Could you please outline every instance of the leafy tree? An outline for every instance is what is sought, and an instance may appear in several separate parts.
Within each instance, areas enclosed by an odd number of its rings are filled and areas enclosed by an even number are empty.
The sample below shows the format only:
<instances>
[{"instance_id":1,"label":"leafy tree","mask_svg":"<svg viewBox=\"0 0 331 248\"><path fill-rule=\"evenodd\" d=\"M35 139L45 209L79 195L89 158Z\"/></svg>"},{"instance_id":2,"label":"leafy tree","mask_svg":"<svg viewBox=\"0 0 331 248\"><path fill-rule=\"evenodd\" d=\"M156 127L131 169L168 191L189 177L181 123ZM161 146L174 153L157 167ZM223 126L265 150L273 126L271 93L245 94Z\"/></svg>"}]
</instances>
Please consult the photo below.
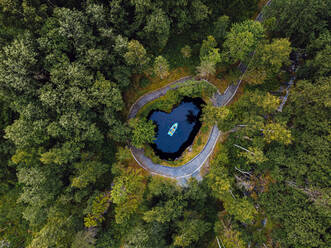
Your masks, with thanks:
<instances>
[{"instance_id":1,"label":"leafy tree","mask_svg":"<svg viewBox=\"0 0 331 248\"><path fill-rule=\"evenodd\" d=\"M137 247L141 248L146 247L158 247L162 248L166 247L166 241L164 237L165 233L165 227L161 225L158 223L154 222L146 225L139 223L132 228L131 228L127 234L124 239L125 241L125 246L130 248Z\"/></svg>"},{"instance_id":2,"label":"leafy tree","mask_svg":"<svg viewBox=\"0 0 331 248\"><path fill-rule=\"evenodd\" d=\"M78 172L72 180L72 187L80 188L84 188L91 184L94 184L100 176L104 174L109 168L109 166L100 162L91 160L88 157L88 155L84 155L82 156L87 157L82 159L83 161L79 163L75 163L74 166Z\"/></svg>"},{"instance_id":3,"label":"leafy tree","mask_svg":"<svg viewBox=\"0 0 331 248\"><path fill-rule=\"evenodd\" d=\"M11 245L7 247L18 247L23 245L27 245L32 236L28 232L29 225L27 221L21 217L24 210L24 205L21 203L16 203L20 192L18 188L14 188L0 194L0 226L7 228L1 230L1 240L4 245L7 241Z\"/></svg>"},{"instance_id":4,"label":"leafy tree","mask_svg":"<svg viewBox=\"0 0 331 248\"><path fill-rule=\"evenodd\" d=\"M241 23L237 23L232 25L231 29L226 36L225 41L223 45L224 49L223 54L224 61L230 63L234 63L239 60L243 62L247 62L250 57L250 53L251 53L255 50L259 43L264 37L264 30L262 25L260 22L248 20Z\"/></svg>"},{"instance_id":5,"label":"leafy tree","mask_svg":"<svg viewBox=\"0 0 331 248\"><path fill-rule=\"evenodd\" d=\"M246 199L244 198L234 200L230 195L227 200L224 201L224 207L228 213L234 216L234 218L242 222L248 223L252 221L257 213L257 212L253 204Z\"/></svg>"},{"instance_id":6,"label":"leafy tree","mask_svg":"<svg viewBox=\"0 0 331 248\"><path fill-rule=\"evenodd\" d=\"M254 147L248 147L247 151L241 152L240 155L246 158L248 163L260 164L268 160L261 149L262 148Z\"/></svg>"},{"instance_id":7,"label":"leafy tree","mask_svg":"<svg viewBox=\"0 0 331 248\"><path fill-rule=\"evenodd\" d=\"M81 231L76 234L73 242L71 246L71 248L94 248L95 246L96 241L95 236L95 232L91 230L86 230L88 231Z\"/></svg>"},{"instance_id":8,"label":"leafy tree","mask_svg":"<svg viewBox=\"0 0 331 248\"><path fill-rule=\"evenodd\" d=\"M193 0L191 4L191 10L193 14L193 20L197 23L202 21L208 18L208 16L211 12L208 7L200 0Z\"/></svg>"},{"instance_id":9,"label":"leafy tree","mask_svg":"<svg viewBox=\"0 0 331 248\"><path fill-rule=\"evenodd\" d=\"M248 82L249 84L254 85L259 85L264 83L268 76L266 70L261 68L262 69L254 68L250 67L246 72L244 76L244 80Z\"/></svg>"},{"instance_id":10,"label":"leafy tree","mask_svg":"<svg viewBox=\"0 0 331 248\"><path fill-rule=\"evenodd\" d=\"M147 53L144 47L136 40L131 40L128 44L128 48L127 46L128 51L124 54L124 57L127 63L128 64L134 66L138 71L142 71L146 66L148 64L149 60L146 53Z\"/></svg>"},{"instance_id":11,"label":"leafy tree","mask_svg":"<svg viewBox=\"0 0 331 248\"><path fill-rule=\"evenodd\" d=\"M214 75L216 72L216 70L214 62L206 60L203 60L199 66L198 65L196 69L197 71L197 75L202 78L207 78L211 75Z\"/></svg>"},{"instance_id":12,"label":"leafy tree","mask_svg":"<svg viewBox=\"0 0 331 248\"><path fill-rule=\"evenodd\" d=\"M269 143L275 140L282 143L286 145L290 144L292 141L292 139L291 134L289 130L287 130L285 126L280 124L281 123L270 123L266 125L264 131L263 129L263 133L265 136L265 141Z\"/></svg>"},{"instance_id":13,"label":"leafy tree","mask_svg":"<svg viewBox=\"0 0 331 248\"><path fill-rule=\"evenodd\" d=\"M190 46L188 45L185 46L181 48L181 52L184 58L190 58L191 56L192 50Z\"/></svg>"},{"instance_id":14,"label":"leafy tree","mask_svg":"<svg viewBox=\"0 0 331 248\"><path fill-rule=\"evenodd\" d=\"M207 78L208 76L213 75L216 73L216 64L221 61L221 59L218 48L214 48L217 46L217 42L213 36L208 36L206 40L204 40L200 49L200 56L201 64L196 68L198 73L198 76L203 78Z\"/></svg>"},{"instance_id":15,"label":"leafy tree","mask_svg":"<svg viewBox=\"0 0 331 248\"><path fill-rule=\"evenodd\" d=\"M186 247L199 240L199 238L204 235L203 234L209 230L210 226L209 224L200 219L196 217L195 218L188 213L186 213L185 219L182 221L178 223L179 230L178 235L175 236L174 241L174 245L182 247Z\"/></svg>"},{"instance_id":16,"label":"leafy tree","mask_svg":"<svg viewBox=\"0 0 331 248\"><path fill-rule=\"evenodd\" d=\"M117 161L121 162L123 162L121 163L126 162L131 159L131 153L129 148L127 147L118 147L118 152L117 150L116 157Z\"/></svg>"},{"instance_id":17,"label":"leafy tree","mask_svg":"<svg viewBox=\"0 0 331 248\"><path fill-rule=\"evenodd\" d=\"M260 70L264 70L268 72L274 73L278 73L283 65L288 65L290 61L289 60L289 56L292 50L290 46L290 42L286 39L274 39L272 43L260 45L256 52L254 56L254 61L252 62L252 66Z\"/></svg>"},{"instance_id":18,"label":"leafy tree","mask_svg":"<svg viewBox=\"0 0 331 248\"><path fill-rule=\"evenodd\" d=\"M147 121L142 119L139 119L135 118L137 119L132 119L129 121L129 125L132 129L132 139L131 141L134 146L138 148L143 148L144 144L153 142L155 138L155 124L150 120Z\"/></svg>"},{"instance_id":19,"label":"leafy tree","mask_svg":"<svg viewBox=\"0 0 331 248\"><path fill-rule=\"evenodd\" d=\"M34 43L31 36L27 33L21 38L16 39L9 45L5 46L0 54L0 85L1 95L4 95L6 97L14 97L31 94L32 96L36 94L36 90L38 86L38 84L34 78L34 75L38 72L37 59L37 54Z\"/></svg>"},{"instance_id":20,"label":"leafy tree","mask_svg":"<svg viewBox=\"0 0 331 248\"><path fill-rule=\"evenodd\" d=\"M210 35L209 35L205 41L204 39L201 47L200 50L200 59L203 60L204 60L205 57L209 56L210 52L215 48L217 47L217 43L214 37Z\"/></svg>"},{"instance_id":21,"label":"leafy tree","mask_svg":"<svg viewBox=\"0 0 331 248\"><path fill-rule=\"evenodd\" d=\"M282 37L289 37L292 43L296 46L303 46L308 44L310 40L318 36L323 30L330 29L330 23L328 23L330 7L327 2L319 0L295 0L291 1L281 0L271 1L271 4L262 11L266 19L274 17L276 18L276 24L272 26L272 32Z\"/></svg>"},{"instance_id":22,"label":"leafy tree","mask_svg":"<svg viewBox=\"0 0 331 248\"><path fill-rule=\"evenodd\" d=\"M287 188L281 184L273 184L268 192L264 193L261 197L260 202L270 217L274 220L282 223L282 230L273 230L272 234L273 239L277 240L280 244L287 247L294 246L325 247L328 247L323 239L328 237L326 227L327 229L326 219L320 211L316 211L305 195L292 189Z\"/></svg>"},{"instance_id":23,"label":"leafy tree","mask_svg":"<svg viewBox=\"0 0 331 248\"><path fill-rule=\"evenodd\" d=\"M217 222L215 226L215 229L220 233L221 237L222 243L225 247L234 248L242 248L247 247L245 242L241 239L241 233L233 228L231 225L232 224L226 224L223 222Z\"/></svg>"},{"instance_id":24,"label":"leafy tree","mask_svg":"<svg viewBox=\"0 0 331 248\"><path fill-rule=\"evenodd\" d=\"M87 228L94 227L95 227L101 224L104 219L105 219L103 215L106 213L110 205L111 196L110 192L104 192L106 193L102 193L99 195L93 200L91 212L84 218L84 224Z\"/></svg>"},{"instance_id":25,"label":"leafy tree","mask_svg":"<svg viewBox=\"0 0 331 248\"><path fill-rule=\"evenodd\" d=\"M144 28L145 35L143 35L152 41L154 41L150 43L153 46L157 45L156 47L160 49L164 48L168 40L170 31L170 21L166 14L162 9L156 8L147 19L147 22L145 27Z\"/></svg>"},{"instance_id":26,"label":"leafy tree","mask_svg":"<svg viewBox=\"0 0 331 248\"><path fill-rule=\"evenodd\" d=\"M216 107L211 104L207 104L203 107L202 112L202 118L201 116L202 121L208 124L213 124L218 122L218 120L221 120L226 118L230 111L228 109L219 107Z\"/></svg>"},{"instance_id":27,"label":"leafy tree","mask_svg":"<svg viewBox=\"0 0 331 248\"><path fill-rule=\"evenodd\" d=\"M171 199L167 201L166 201L163 206L157 206L152 208L144 213L143 219L147 222L151 222L156 221L161 223L165 223L173 221L179 218L183 213L183 207L182 202L178 199Z\"/></svg>"},{"instance_id":28,"label":"leafy tree","mask_svg":"<svg viewBox=\"0 0 331 248\"><path fill-rule=\"evenodd\" d=\"M136 212L139 205L141 203L144 192L145 187L145 183L143 182L144 178L141 174L140 170L135 171L134 169L128 169L124 174L115 178L111 193L111 201L116 204L115 211L115 215L116 223L121 223L125 222L130 218L132 214Z\"/></svg>"},{"instance_id":29,"label":"leafy tree","mask_svg":"<svg viewBox=\"0 0 331 248\"><path fill-rule=\"evenodd\" d=\"M62 183L59 176L60 172L59 168L52 168L40 166L35 155L33 159L35 166L30 168L26 167L21 167L18 172L18 180L24 187L22 192L19 197L18 201L29 205L27 207L23 212L23 217L30 222L30 226L35 227L39 227L46 221L48 208L52 204L55 199L55 197L59 192L62 186ZM17 161L20 165L21 161L22 160Z\"/></svg>"},{"instance_id":30,"label":"leafy tree","mask_svg":"<svg viewBox=\"0 0 331 248\"><path fill-rule=\"evenodd\" d=\"M35 248L40 247L44 248L53 246L63 248L70 247L74 236L78 227L77 223L79 220L70 207L68 209L68 205L72 199L67 195L61 195L55 203L55 205L50 208L47 215L47 223L35 234L33 239L27 247L30 248Z\"/></svg>"},{"instance_id":31,"label":"leafy tree","mask_svg":"<svg viewBox=\"0 0 331 248\"><path fill-rule=\"evenodd\" d=\"M155 58L153 70L154 70L154 73L162 79L166 78L169 74L169 65L167 61L164 57L160 56L159 56Z\"/></svg>"},{"instance_id":32,"label":"leafy tree","mask_svg":"<svg viewBox=\"0 0 331 248\"><path fill-rule=\"evenodd\" d=\"M224 15L222 16L221 16L214 22L214 26L213 35L217 41L218 45L219 44L223 43L224 40L230 23L230 19L228 16Z\"/></svg>"}]
</instances>

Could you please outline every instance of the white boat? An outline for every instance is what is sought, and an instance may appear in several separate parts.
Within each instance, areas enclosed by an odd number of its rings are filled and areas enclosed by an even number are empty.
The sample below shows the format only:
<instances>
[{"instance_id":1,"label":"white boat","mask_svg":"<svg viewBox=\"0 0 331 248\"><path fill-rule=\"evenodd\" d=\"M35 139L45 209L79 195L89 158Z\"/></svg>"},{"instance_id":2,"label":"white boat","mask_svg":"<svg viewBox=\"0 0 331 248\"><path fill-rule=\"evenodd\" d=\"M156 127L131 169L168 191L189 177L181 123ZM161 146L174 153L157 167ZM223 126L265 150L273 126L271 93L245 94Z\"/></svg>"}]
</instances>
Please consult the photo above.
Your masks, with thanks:
<instances>
[{"instance_id":1,"label":"white boat","mask_svg":"<svg viewBox=\"0 0 331 248\"><path fill-rule=\"evenodd\" d=\"M171 127L168 132L168 135L173 136L173 135L175 132L178 126L178 125L177 121L176 123L174 123Z\"/></svg>"}]
</instances>

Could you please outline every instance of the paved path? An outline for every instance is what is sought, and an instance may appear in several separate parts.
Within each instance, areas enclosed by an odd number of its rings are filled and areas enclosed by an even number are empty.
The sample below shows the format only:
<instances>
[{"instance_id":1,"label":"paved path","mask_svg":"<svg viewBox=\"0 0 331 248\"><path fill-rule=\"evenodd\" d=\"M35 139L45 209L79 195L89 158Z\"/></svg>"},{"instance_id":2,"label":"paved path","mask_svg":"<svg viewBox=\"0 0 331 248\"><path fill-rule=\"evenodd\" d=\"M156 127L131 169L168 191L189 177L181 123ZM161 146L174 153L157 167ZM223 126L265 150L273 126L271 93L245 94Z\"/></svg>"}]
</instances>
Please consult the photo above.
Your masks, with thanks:
<instances>
[{"instance_id":1,"label":"paved path","mask_svg":"<svg viewBox=\"0 0 331 248\"><path fill-rule=\"evenodd\" d=\"M146 157L143 149L139 149L132 147L131 150L133 156L138 163L145 169L149 171L153 174L161 175L162 176L177 179L180 185L186 185L187 180L191 177L193 177L200 181L202 180L200 173L201 168L213 151L221 132L215 124L212 130L205 146L199 154L190 161L183 165L176 167L169 167L153 163L150 158ZM141 107L147 103L156 99L166 94L167 91L180 87L182 82L183 83L193 78L191 75L180 79L164 87L144 95L137 100L132 106L129 112L128 118L134 118ZM242 79L247 69L246 65L240 63L238 67L242 74L238 82L230 85L223 94L216 93L213 100L214 105L218 107L227 105L234 97L242 81ZM260 13L255 20L262 21L262 14ZM266 5L270 4L271 0L269 0ZM175 87L172 85L177 84Z\"/></svg>"}]
</instances>

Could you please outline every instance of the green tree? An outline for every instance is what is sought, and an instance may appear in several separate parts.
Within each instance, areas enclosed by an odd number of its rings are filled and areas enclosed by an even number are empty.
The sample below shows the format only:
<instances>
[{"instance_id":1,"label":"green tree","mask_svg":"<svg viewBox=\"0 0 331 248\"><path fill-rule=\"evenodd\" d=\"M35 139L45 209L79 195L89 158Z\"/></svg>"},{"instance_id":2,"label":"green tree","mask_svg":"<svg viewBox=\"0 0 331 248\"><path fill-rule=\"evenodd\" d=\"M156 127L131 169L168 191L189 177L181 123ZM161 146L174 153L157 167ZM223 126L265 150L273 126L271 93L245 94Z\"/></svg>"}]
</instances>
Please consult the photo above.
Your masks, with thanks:
<instances>
[{"instance_id":1,"label":"green tree","mask_svg":"<svg viewBox=\"0 0 331 248\"><path fill-rule=\"evenodd\" d=\"M219 44L223 43L224 39L225 39L226 33L228 30L229 25L230 23L230 19L228 16L224 15L222 16L217 18L217 19L214 23L213 35L217 41L218 45Z\"/></svg>"},{"instance_id":2,"label":"green tree","mask_svg":"<svg viewBox=\"0 0 331 248\"><path fill-rule=\"evenodd\" d=\"M92 230L89 230L85 231L81 231L76 234L73 242L71 246L71 248L94 248L95 246L96 241L95 236L95 232Z\"/></svg>"},{"instance_id":3,"label":"green tree","mask_svg":"<svg viewBox=\"0 0 331 248\"><path fill-rule=\"evenodd\" d=\"M282 37L289 37L292 43L296 46L304 46L308 44L310 40L318 36L322 32L327 29L330 29L330 23L328 23L329 18L328 13L330 6L327 1L315 0L295 0L291 1L281 0L271 1L271 4L262 11L266 19L274 17L276 18L276 25L272 25L272 32L281 36ZM296 21L300 19L300 22Z\"/></svg>"},{"instance_id":4,"label":"green tree","mask_svg":"<svg viewBox=\"0 0 331 248\"><path fill-rule=\"evenodd\" d=\"M148 65L149 60L147 56L147 53L144 47L140 43L139 41L135 40L131 40L128 44L128 48L127 46L128 51L124 54L124 57L127 63L130 65L134 66L137 70L139 72L146 68L147 63Z\"/></svg>"},{"instance_id":5,"label":"green tree","mask_svg":"<svg viewBox=\"0 0 331 248\"><path fill-rule=\"evenodd\" d=\"M115 178L111 193L111 201L116 204L115 211L115 219L118 224L126 222L130 218L132 214L136 212L142 200L145 188L144 178L141 174L141 170L128 169L124 174Z\"/></svg>"},{"instance_id":6,"label":"green tree","mask_svg":"<svg viewBox=\"0 0 331 248\"><path fill-rule=\"evenodd\" d=\"M191 56L192 50L190 46L189 45L185 45L185 46L181 48L181 52L184 58L190 58Z\"/></svg>"},{"instance_id":7,"label":"green tree","mask_svg":"<svg viewBox=\"0 0 331 248\"><path fill-rule=\"evenodd\" d=\"M241 23L237 23L232 25L231 29L226 36L224 44L223 43L224 50L222 53L222 57L224 61L230 63L234 63L239 60L245 63L250 59L250 55L257 47L259 43L264 37L264 30L262 25L260 22L248 20Z\"/></svg>"},{"instance_id":8,"label":"green tree","mask_svg":"<svg viewBox=\"0 0 331 248\"><path fill-rule=\"evenodd\" d=\"M34 42L30 34L26 33L22 38L16 39L10 44L4 47L0 54L0 85L1 95L5 96L6 98L11 97L15 97L19 96L23 97L29 95L36 95L36 90L38 86L37 82L34 78L38 71L37 60L37 54Z\"/></svg>"},{"instance_id":9,"label":"green tree","mask_svg":"<svg viewBox=\"0 0 331 248\"><path fill-rule=\"evenodd\" d=\"M203 60L204 60L205 57L209 56L210 52L215 48L217 47L217 43L214 37L210 35L206 38L208 39L203 40L203 42L200 49L200 59Z\"/></svg>"},{"instance_id":10,"label":"green tree","mask_svg":"<svg viewBox=\"0 0 331 248\"><path fill-rule=\"evenodd\" d=\"M178 225L179 230L177 235L174 238L174 245L182 247L186 247L189 246L193 243L197 242L200 238L206 232L210 229L210 225L197 217L192 216L192 214L188 213L186 213L183 221L179 222Z\"/></svg>"},{"instance_id":11,"label":"green tree","mask_svg":"<svg viewBox=\"0 0 331 248\"><path fill-rule=\"evenodd\" d=\"M202 78L207 78L211 75L215 75L216 71L216 70L214 62L206 60L202 60L200 65L196 67L197 73L198 76Z\"/></svg>"},{"instance_id":12,"label":"green tree","mask_svg":"<svg viewBox=\"0 0 331 248\"><path fill-rule=\"evenodd\" d=\"M106 192L98 195L93 201L91 211L85 218L84 216L84 224L87 228L94 227L95 227L101 224L105 219L103 215L106 213L110 205L111 197L111 196L110 192Z\"/></svg>"},{"instance_id":13,"label":"green tree","mask_svg":"<svg viewBox=\"0 0 331 248\"><path fill-rule=\"evenodd\" d=\"M283 65L289 65L290 61L289 60L289 56L292 50L293 49L289 46L291 45L288 39L274 39L272 43L268 44L264 44L259 47L256 52L254 62L252 62L256 68L257 67L264 68L264 70L269 71L273 73L278 73Z\"/></svg>"},{"instance_id":14,"label":"green tree","mask_svg":"<svg viewBox=\"0 0 331 248\"><path fill-rule=\"evenodd\" d=\"M169 65L167 61L164 57L160 56L159 56L155 58L153 70L156 75L162 79L166 78L169 74Z\"/></svg>"},{"instance_id":15,"label":"green tree","mask_svg":"<svg viewBox=\"0 0 331 248\"><path fill-rule=\"evenodd\" d=\"M132 137L131 141L134 146L138 148L142 148L146 143L150 143L154 141L155 137L155 124L153 124L153 121L149 120L147 121L143 119L139 119L135 118L137 119L132 119L129 121L129 125L132 129Z\"/></svg>"},{"instance_id":16,"label":"green tree","mask_svg":"<svg viewBox=\"0 0 331 248\"><path fill-rule=\"evenodd\" d=\"M217 231L219 232L221 237L222 243L225 247L234 248L243 248L247 247L246 243L242 240L241 235L241 233L233 228L230 223L226 225L223 221L222 223L216 222L218 223L214 226L217 227Z\"/></svg>"},{"instance_id":17,"label":"green tree","mask_svg":"<svg viewBox=\"0 0 331 248\"><path fill-rule=\"evenodd\" d=\"M71 186L73 187L80 188L84 188L90 185L95 183L99 177L109 170L110 166L97 161L93 161L90 157L92 157L84 153L82 157L82 161L78 163L74 163L74 166L76 170L77 171L75 176L73 177Z\"/></svg>"},{"instance_id":18,"label":"green tree","mask_svg":"<svg viewBox=\"0 0 331 248\"><path fill-rule=\"evenodd\" d=\"M224 202L224 206L225 210L230 214L233 215L236 220L246 223L251 223L256 215L257 215L257 211L254 206L248 199L244 198L238 199L234 199L230 196L228 196L226 200Z\"/></svg>"},{"instance_id":19,"label":"green tree","mask_svg":"<svg viewBox=\"0 0 331 248\"><path fill-rule=\"evenodd\" d=\"M209 125L217 123L220 119L221 120L225 119L228 115L230 111L228 109L220 107L216 107L211 104L207 104L203 107L202 112L201 120Z\"/></svg>"},{"instance_id":20,"label":"green tree","mask_svg":"<svg viewBox=\"0 0 331 248\"><path fill-rule=\"evenodd\" d=\"M147 22L145 27L144 28L144 37L146 37L151 41L150 43L152 47L156 47L160 49L163 49L167 43L169 37L170 31L170 21L168 17L164 12L162 9L156 8L147 19Z\"/></svg>"}]
</instances>

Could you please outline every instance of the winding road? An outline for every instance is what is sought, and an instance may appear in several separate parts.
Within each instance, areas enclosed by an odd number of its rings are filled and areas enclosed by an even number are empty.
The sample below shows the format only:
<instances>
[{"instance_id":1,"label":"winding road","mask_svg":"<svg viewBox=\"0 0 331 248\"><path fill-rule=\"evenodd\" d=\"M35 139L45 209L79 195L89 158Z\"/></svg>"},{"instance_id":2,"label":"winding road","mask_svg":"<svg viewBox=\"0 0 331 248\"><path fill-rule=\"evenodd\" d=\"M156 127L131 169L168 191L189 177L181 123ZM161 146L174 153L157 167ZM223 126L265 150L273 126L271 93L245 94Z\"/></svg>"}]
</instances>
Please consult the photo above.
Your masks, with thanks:
<instances>
[{"instance_id":1,"label":"winding road","mask_svg":"<svg viewBox=\"0 0 331 248\"><path fill-rule=\"evenodd\" d=\"M153 163L152 160L144 155L144 150L131 147L131 152L134 158L140 166L147 170L151 173L165 177L176 179L182 185L186 185L187 181L190 177L194 177L199 181L203 179L200 174L200 170L214 149L221 132L215 124L212 130L205 146L201 152L198 155L188 162L178 167L169 167ZM129 119L135 117L141 107L165 94L169 90L175 89L181 86L181 84L193 78L191 75L180 79L160 89L147 93L138 99L131 107L128 116ZM246 65L240 63L238 67L241 72L241 76L237 83L229 85L223 94L216 92L213 99L214 105L219 107L227 105L235 95L242 81L244 75L247 69ZM261 13L257 16L256 21L262 21L262 15ZM266 5L270 4L271 0L269 0Z\"/></svg>"}]
</instances>

